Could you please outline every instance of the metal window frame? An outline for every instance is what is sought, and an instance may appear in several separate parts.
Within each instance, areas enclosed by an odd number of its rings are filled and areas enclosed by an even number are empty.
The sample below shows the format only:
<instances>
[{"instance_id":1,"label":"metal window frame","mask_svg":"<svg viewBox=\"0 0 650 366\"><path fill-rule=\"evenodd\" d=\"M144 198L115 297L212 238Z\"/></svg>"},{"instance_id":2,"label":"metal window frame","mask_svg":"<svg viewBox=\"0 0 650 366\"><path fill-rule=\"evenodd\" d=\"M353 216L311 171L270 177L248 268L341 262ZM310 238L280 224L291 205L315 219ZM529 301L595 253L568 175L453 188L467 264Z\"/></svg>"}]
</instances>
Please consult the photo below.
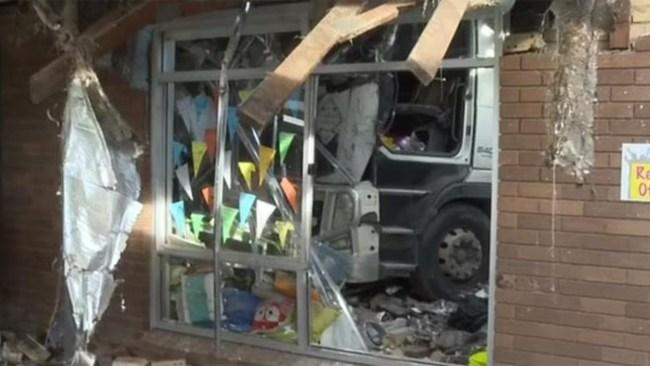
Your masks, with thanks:
<instances>
[{"instance_id":1,"label":"metal window frame","mask_svg":"<svg viewBox=\"0 0 650 366\"><path fill-rule=\"evenodd\" d=\"M215 337L213 330L199 328L169 320L168 257L173 257L207 262L213 260L212 251L187 249L165 246L170 228L167 201L171 171L168 156L171 150L170 127L173 123L174 103L174 82L217 81L219 70L173 71L175 42L197 36L203 37L218 34L213 31L197 30L203 27L229 27L236 11L225 11L220 13L229 23L206 15L159 25L154 30L152 49L151 113L152 193L154 208L153 223L154 245L151 250L150 328L180 332L195 336ZM309 292L310 288L307 273L311 216L314 183L310 174L306 174L309 165L315 158L315 130L311 128L315 112L317 76L344 73L407 71L404 62L319 65L308 81L305 99L305 128L303 136L303 187L300 235L305 247L295 262L283 257L252 256L245 253L224 252L219 254L224 262L236 262L247 266L294 271L298 274L297 290L299 299L298 345L279 343L269 339L220 331L225 342L249 345L329 360L374 365L445 365L429 361L420 361L379 354L329 349L310 344ZM496 198L498 193L499 63L502 47L502 12L497 8L472 12L465 19L495 17L495 58L472 58L443 60L442 69L495 68L495 133L492 169L492 196ZM488 313L488 351L493 365L495 341L495 304L497 249L497 199L492 200L490 279L490 293ZM262 79L271 69L262 68L258 69L234 69L229 71L229 80ZM267 24L256 29L280 29ZM255 33L255 27L250 27L245 31ZM301 28L306 30L307 22L302 21ZM159 127L163 122L168 129ZM255 23L255 15L249 20Z\"/></svg>"}]
</instances>

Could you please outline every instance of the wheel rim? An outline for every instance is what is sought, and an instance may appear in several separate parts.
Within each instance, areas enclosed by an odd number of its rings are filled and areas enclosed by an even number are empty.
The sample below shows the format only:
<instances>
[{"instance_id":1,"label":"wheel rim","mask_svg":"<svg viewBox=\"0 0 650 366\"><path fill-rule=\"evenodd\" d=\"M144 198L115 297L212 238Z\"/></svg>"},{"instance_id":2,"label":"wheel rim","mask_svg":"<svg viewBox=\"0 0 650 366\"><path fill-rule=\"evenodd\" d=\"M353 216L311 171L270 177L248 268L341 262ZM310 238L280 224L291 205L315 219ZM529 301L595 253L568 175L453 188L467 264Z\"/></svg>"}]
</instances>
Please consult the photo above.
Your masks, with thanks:
<instances>
[{"instance_id":1,"label":"wheel rim","mask_svg":"<svg viewBox=\"0 0 650 366\"><path fill-rule=\"evenodd\" d=\"M455 281L466 281L474 277L479 271L482 260L482 246L476 235L470 230L466 228L455 228L447 232L438 248L438 264L443 275Z\"/></svg>"}]
</instances>

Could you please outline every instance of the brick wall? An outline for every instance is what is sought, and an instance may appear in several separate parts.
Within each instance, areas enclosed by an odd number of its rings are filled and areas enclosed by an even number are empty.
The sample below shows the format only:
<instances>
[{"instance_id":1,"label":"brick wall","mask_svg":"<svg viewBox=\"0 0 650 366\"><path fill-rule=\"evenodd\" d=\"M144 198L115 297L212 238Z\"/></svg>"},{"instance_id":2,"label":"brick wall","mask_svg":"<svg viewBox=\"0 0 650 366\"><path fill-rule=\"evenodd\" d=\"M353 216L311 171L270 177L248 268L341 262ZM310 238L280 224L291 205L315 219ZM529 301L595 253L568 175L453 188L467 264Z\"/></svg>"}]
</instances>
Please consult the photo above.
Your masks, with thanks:
<instances>
[{"instance_id":1,"label":"brick wall","mask_svg":"<svg viewBox=\"0 0 650 366\"><path fill-rule=\"evenodd\" d=\"M496 359L496 365L560 366L650 365L650 204L619 202L620 148L624 142L648 142L650 138L650 60L650 53L605 53L600 56L596 133L596 168L584 186L577 186L572 178L557 170L555 236L551 231L553 198L552 170L545 166L546 130L554 63L547 55L505 56L502 61L500 168L498 232L498 267Z\"/></svg>"},{"instance_id":2,"label":"brick wall","mask_svg":"<svg viewBox=\"0 0 650 366\"><path fill-rule=\"evenodd\" d=\"M42 38L29 39L27 43L15 44L17 18L12 15L0 15L0 103L1 147L0 244L0 328L13 328L39 333L44 331L54 307L57 277L52 264L58 253L61 240L60 202L57 193L60 183L60 144L58 127L46 117L48 109L55 118L62 116L63 93L36 106L29 101L28 81L31 74L38 70L55 57L48 39ZM149 247L151 243L151 211L149 154L145 153L139 163L143 189L141 200L145 206L119 267L116 277L126 279L123 285L119 286L102 325L104 331L123 336L146 329L148 323L149 301ZM144 141L148 141L149 116L147 95L133 90L113 72L103 72L100 77L111 100ZM122 296L127 309L122 313L120 306Z\"/></svg>"}]
</instances>

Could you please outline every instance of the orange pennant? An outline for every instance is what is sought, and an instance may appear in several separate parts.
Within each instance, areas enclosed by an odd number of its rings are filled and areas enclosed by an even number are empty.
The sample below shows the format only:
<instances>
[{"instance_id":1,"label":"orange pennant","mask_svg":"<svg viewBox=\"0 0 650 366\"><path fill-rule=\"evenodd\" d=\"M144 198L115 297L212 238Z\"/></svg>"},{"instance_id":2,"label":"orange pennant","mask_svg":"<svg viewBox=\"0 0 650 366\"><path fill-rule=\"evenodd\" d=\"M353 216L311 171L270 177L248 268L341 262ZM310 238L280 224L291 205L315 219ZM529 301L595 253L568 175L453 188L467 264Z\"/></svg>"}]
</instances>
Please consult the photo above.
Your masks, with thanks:
<instances>
[{"instance_id":1,"label":"orange pennant","mask_svg":"<svg viewBox=\"0 0 650 366\"><path fill-rule=\"evenodd\" d=\"M210 210L211 211L213 210L214 196L214 188L209 186L202 189L202 195Z\"/></svg>"},{"instance_id":2,"label":"orange pennant","mask_svg":"<svg viewBox=\"0 0 650 366\"><path fill-rule=\"evenodd\" d=\"M295 186L285 177L281 182L281 187L287 199L296 213L298 210L299 205L298 200L298 192Z\"/></svg>"},{"instance_id":3,"label":"orange pennant","mask_svg":"<svg viewBox=\"0 0 650 366\"><path fill-rule=\"evenodd\" d=\"M212 128L205 130L205 135L204 137L207 149L207 152L211 160L213 161L215 160L217 144L217 133L216 129Z\"/></svg>"}]
</instances>

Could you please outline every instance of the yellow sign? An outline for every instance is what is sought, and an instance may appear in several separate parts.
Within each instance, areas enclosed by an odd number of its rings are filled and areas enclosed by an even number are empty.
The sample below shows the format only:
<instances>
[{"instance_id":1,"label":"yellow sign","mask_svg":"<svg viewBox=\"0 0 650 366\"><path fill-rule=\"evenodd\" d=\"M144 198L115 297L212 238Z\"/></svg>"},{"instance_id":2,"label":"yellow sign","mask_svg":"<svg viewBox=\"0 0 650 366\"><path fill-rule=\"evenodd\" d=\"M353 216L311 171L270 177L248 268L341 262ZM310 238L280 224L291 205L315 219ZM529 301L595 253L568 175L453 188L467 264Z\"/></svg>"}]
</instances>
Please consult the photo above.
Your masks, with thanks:
<instances>
[{"instance_id":1,"label":"yellow sign","mask_svg":"<svg viewBox=\"0 0 650 366\"><path fill-rule=\"evenodd\" d=\"M634 162L630 164L630 174L629 197L635 201L646 201L650 202L650 163L644 163Z\"/></svg>"}]
</instances>

